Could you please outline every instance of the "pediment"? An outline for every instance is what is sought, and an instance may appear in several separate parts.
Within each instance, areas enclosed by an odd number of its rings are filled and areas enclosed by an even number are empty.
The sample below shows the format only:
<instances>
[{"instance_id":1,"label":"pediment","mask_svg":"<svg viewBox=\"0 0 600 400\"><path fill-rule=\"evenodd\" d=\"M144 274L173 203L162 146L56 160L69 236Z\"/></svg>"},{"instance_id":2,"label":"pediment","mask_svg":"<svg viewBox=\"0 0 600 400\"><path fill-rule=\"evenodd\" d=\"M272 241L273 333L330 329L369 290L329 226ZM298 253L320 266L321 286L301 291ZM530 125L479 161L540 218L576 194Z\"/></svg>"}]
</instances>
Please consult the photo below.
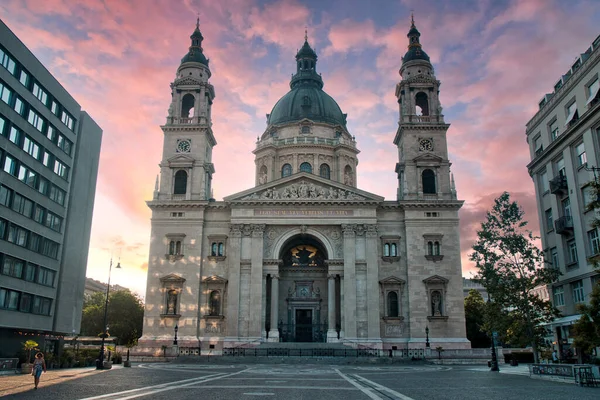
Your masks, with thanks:
<instances>
[{"instance_id":1,"label":"pediment","mask_svg":"<svg viewBox=\"0 0 600 400\"><path fill-rule=\"evenodd\" d=\"M345 185L305 172L301 172L239 193L223 198L228 202L304 202L308 201L315 202L382 202L385 198L350 186Z\"/></svg>"},{"instance_id":2,"label":"pediment","mask_svg":"<svg viewBox=\"0 0 600 400\"><path fill-rule=\"evenodd\" d=\"M178 283L183 284L186 280L186 279L178 275L174 274L170 274L160 278L161 283Z\"/></svg>"},{"instance_id":3,"label":"pediment","mask_svg":"<svg viewBox=\"0 0 600 400\"><path fill-rule=\"evenodd\" d=\"M222 277L215 275L204 278L202 281L204 283L208 283L225 284L229 281L228 280Z\"/></svg>"},{"instance_id":4,"label":"pediment","mask_svg":"<svg viewBox=\"0 0 600 400\"><path fill-rule=\"evenodd\" d=\"M183 154L178 154L166 160L169 167L190 167L194 164L195 160L194 158L189 155Z\"/></svg>"},{"instance_id":5,"label":"pediment","mask_svg":"<svg viewBox=\"0 0 600 400\"><path fill-rule=\"evenodd\" d=\"M410 83L408 84L415 83L426 83L437 84L438 82L437 80L430 75L419 74L421 75L416 75L405 80L405 83Z\"/></svg>"},{"instance_id":6,"label":"pediment","mask_svg":"<svg viewBox=\"0 0 600 400\"><path fill-rule=\"evenodd\" d=\"M390 276L388 277L383 279L378 282L382 285L404 285L406 282L402 279L395 276Z\"/></svg>"},{"instance_id":7,"label":"pediment","mask_svg":"<svg viewBox=\"0 0 600 400\"><path fill-rule=\"evenodd\" d=\"M434 275L432 276L427 278L422 281L426 284L442 284L444 285L448 283L449 281L448 279L438 275Z\"/></svg>"},{"instance_id":8,"label":"pediment","mask_svg":"<svg viewBox=\"0 0 600 400\"><path fill-rule=\"evenodd\" d=\"M182 78L180 78L175 80L174 83L175 86L192 85L201 85L202 83L203 82L197 79L192 76L186 76Z\"/></svg>"},{"instance_id":9,"label":"pediment","mask_svg":"<svg viewBox=\"0 0 600 400\"><path fill-rule=\"evenodd\" d=\"M443 158L435 154L431 153L423 153L413 159L414 162L419 163L429 163L433 162L437 163L441 163L444 161Z\"/></svg>"}]
</instances>

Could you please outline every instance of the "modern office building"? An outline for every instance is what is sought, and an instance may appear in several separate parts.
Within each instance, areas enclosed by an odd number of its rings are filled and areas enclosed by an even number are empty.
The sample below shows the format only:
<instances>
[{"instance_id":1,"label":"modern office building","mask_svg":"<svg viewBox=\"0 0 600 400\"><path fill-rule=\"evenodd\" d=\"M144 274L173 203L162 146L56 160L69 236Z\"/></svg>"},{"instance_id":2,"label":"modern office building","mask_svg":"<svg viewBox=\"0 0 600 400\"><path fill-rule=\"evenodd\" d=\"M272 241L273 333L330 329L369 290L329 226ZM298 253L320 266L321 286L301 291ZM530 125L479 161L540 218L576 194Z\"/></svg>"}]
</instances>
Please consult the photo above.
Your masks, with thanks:
<instances>
[{"instance_id":1,"label":"modern office building","mask_svg":"<svg viewBox=\"0 0 600 400\"><path fill-rule=\"evenodd\" d=\"M33 339L48 348L63 335L79 332L94 199L102 134L102 130L5 24L0 20L0 258L0 356L14 356L26 339Z\"/></svg>"},{"instance_id":2,"label":"modern office building","mask_svg":"<svg viewBox=\"0 0 600 400\"><path fill-rule=\"evenodd\" d=\"M594 259L600 255L600 236L597 228L592 226L592 221L599 216L592 210L588 210L588 205L596 196L590 183L600 178L599 172L593 169L600 166L600 98L599 86L600 64L600 35L583 53L579 54L568 70L558 79L551 93L545 95L539 103L539 110L526 126L527 141L530 147L531 161L527 167L534 181L543 249L552 265L560 269L563 274L551 287L550 295L554 304L562 313L563 317L556 319L550 326L557 348L563 354L568 353L572 340L570 327L579 317L576 308L577 304L588 302L593 285L600 279L599 271L594 269Z\"/></svg>"}]
</instances>

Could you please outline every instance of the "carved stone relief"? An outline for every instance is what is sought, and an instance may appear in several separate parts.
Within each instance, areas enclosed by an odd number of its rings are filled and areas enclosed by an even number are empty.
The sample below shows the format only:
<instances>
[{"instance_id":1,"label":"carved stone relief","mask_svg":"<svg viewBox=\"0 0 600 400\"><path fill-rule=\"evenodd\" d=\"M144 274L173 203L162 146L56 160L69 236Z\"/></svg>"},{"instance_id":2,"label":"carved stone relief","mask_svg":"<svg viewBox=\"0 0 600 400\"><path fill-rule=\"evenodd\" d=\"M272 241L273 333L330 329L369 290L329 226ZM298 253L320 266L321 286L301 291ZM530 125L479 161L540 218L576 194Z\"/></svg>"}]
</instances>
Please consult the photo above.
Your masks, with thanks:
<instances>
[{"instance_id":1,"label":"carved stone relief","mask_svg":"<svg viewBox=\"0 0 600 400\"><path fill-rule=\"evenodd\" d=\"M295 183L276 188L269 188L261 192L256 192L241 199L244 200L304 200L308 199L317 200L364 200L366 198L350 191L328 187L304 181L301 181L297 184Z\"/></svg>"}]
</instances>

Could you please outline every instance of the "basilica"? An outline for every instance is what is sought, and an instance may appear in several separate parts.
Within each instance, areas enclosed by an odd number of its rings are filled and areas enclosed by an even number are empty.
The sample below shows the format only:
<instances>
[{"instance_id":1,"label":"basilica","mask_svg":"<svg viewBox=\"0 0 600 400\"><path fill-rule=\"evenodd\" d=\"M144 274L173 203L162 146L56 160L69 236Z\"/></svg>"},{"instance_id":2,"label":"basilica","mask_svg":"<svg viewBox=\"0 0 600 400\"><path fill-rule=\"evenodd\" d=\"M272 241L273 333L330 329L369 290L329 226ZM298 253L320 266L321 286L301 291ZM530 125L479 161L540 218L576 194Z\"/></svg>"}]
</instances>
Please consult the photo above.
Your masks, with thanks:
<instances>
[{"instance_id":1,"label":"basilica","mask_svg":"<svg viewBox=\"0 0 600 400\"><path fill-rule=\"evenodd\" d=\"M413 19L408 34L408 48L400 67L400 79L395 88L400 119L392 143L398 148L398 162L388 167L397 173L397 198L391 201L357 187L358 142L347 128L347 118L336 101L323 90L324 81L317 67L318 56L306 39L297 53L289 91L273 107L253 151L255 158L255 186L217 201L211 198L211 184L215 170L211 155L220 133L212 130L211 106L216 101L209 63L202 49L203 37L197 23L188 52L183 58L171 86L172 100L163 126L164 140L160 172L152 200L146 202L152 211L150 248L143 334L139 342L141 348L160 348L176 341L179 348L219 354L224 349L259 346L267 342L325 342L372 349L419 349L428 345L450 349L471 348L465 332L458 213L463 203L457 196L448 158L447 129L439 99L440 82L436 79L430 59L420 44L420 36Z\"/></svg>"}]
</instances>

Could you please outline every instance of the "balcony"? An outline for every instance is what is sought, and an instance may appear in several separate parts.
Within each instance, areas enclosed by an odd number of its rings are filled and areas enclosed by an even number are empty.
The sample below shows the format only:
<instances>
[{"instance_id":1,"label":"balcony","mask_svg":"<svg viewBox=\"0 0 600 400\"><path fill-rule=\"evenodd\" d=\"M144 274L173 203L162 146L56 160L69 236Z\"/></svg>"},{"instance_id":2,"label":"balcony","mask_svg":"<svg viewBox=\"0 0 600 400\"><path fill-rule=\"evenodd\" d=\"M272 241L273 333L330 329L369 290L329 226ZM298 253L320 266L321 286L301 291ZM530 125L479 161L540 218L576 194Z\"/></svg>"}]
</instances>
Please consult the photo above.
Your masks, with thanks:
<instances>
[{"instance_id":1,"label":"balcony","mask_svg":"<svg viewBox=\"0 0 600 400\"><path fill-rule=\"evenodd\" d=\"M428 116L420 115L403 115L401 121L401 122L406 123L423 123L427 124L434 123L443 123L443 118L442 116L434 115L426 115Z\"/></svg>"},{"instance_id":2,"label":"balcony","mask_svg":"<svg viewBox=\"0 0 600 400\"><path fill-rule=\"evenodd\" d=\"M568 188L567 181L566 177L563 175L559 175L549 181L550 187L550 192L553 194L561 194L567 191Z\"/></svg>"},{"instance_id":3,"label":"balcony","mask_svg":"<svg viewBox=\"0 0 600 400\"><path fill-rule=\"evenodd\" d=\"M565 216L558 218L555 222L555 232L562 235L569 234L573 231L573 224L571 216Z\"/></svg>"}]
</instances>

